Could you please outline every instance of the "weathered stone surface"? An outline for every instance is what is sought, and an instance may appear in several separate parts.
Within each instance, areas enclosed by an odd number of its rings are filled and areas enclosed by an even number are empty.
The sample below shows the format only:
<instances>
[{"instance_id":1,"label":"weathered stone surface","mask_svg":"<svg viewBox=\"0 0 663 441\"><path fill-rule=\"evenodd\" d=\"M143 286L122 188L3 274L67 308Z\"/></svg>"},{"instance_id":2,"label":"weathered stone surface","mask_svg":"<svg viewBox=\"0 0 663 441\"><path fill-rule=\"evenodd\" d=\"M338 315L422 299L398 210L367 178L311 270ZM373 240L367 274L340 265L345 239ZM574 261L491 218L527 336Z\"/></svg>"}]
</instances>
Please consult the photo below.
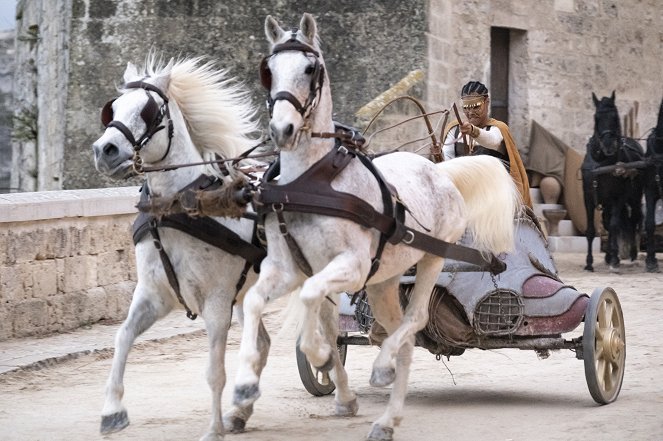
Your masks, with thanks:
<instances>
[{"instance_id":1,"label":"weathered stone surface","mask_svg":"<svg viewBox=\"0 0 663 441\"><path fill-rule=\"evenodd\" d=\"M104 319L119 320L126 316L136 279L134 249L131 236L131 223L136 214L133 205L122 202L123 197L130 203L135 197L135 189L78 190L74 192L78 202L71 207L71 191L50 192L49 197L25 193L15 193L0 196L0 206L7 211L0 220L0 318L8 318L0 327L0 339L65 331ZM88 202L103 205L95 211ZM3 222L2 218L23 220ZM133 213L127 213L127 207L132 207ZM93 214L86 218L85 211ZM114 207L115 213L108 206Z\"/></svg>"}]
</instances>

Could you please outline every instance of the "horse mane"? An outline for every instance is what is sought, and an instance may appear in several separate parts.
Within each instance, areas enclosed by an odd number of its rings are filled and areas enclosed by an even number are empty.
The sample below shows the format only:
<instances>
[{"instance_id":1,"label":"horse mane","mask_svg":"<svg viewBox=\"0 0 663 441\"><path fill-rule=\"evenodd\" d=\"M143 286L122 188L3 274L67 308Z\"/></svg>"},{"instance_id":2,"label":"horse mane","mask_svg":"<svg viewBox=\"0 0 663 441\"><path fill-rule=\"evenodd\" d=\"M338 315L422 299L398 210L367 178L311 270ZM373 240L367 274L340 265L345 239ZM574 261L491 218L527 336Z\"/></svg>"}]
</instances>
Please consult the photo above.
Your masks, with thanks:
<instances>
[{"instance_id":1,"label":"horse mane","mask_svg":"<svg viewBox=\"0 0 663 441\"><path fill-rule=\"evenodd\" d=\"M236 157L256 143L255 134L260 130L256 116L257 110L250 100L250 92L233 77L229 77L227 70L217 68L213 62L203 57L198 57L172 60L165 66L160 58L151 53L146 59L145 74L150 77L169 76L168 86L165 92L169 99L175 101L182 113L192 140L204 160L212 160L216 154L226 158Z\"/></svg>"}]
</instances>

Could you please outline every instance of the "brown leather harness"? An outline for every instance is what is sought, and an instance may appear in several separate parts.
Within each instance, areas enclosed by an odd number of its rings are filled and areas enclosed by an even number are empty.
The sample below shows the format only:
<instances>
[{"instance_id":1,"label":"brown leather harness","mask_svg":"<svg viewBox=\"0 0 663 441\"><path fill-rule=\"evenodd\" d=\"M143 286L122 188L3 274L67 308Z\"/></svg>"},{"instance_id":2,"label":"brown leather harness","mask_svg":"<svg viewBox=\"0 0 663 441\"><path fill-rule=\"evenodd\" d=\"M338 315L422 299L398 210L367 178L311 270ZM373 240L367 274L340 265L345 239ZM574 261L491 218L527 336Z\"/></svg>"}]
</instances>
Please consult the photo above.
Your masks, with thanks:
<instances>
[{"instance_id":1,"label":"brown leather harness","mask_svg":"<svg viewBox=\"0 0 663 441\"><path fill-rule=\"evenodd\" d=\"M266 173L259 190L254 199L260 223L269 213L276 213L280 232L284 237L296 262L304 274L311 276L313 272L295 238L290 235L283 215L285 211L317 214L348 219L365 227L377 229L381 234L376 254L373 259L367 281L378 270L382 253L386 242L393 244L403 243L423 251L439 256L467 262L477 266L477 271L489 271L493 274L498 274L506 269L505 263L493 256L489 262L475 249L447 242L413 229L405 225L404 221L407 208L399 199L395 190L384 178L368 156L356 150L350 149L338 143L331 151L294 181L281 185L269 181L278 173L275 169ZM332 180L354 159L358 159L375 177L380 187L384 209L382 214L365 201L351 194L335 190L331 186Z\"/></svg>"},{"instance_id":2,"label":"brown leather harness","mask_svg":"<svg viewBox=\"0 0 663 441\"><path fill-rule=\"evenodd\" d=\"M252 242L248 242L241 238L238 234L209 217L192 217L183 213L172 214L158 217L145 212L140 212L133 225L133 239L135 246L149 233L152 237L154 245L158 252L168 280L178 299L185 309L188 318L194 321L197 315L191 311L182 297L179 282L171 261L162 244L159 233L159 228L172 228L178 230L229 253L244 258L246 262L239 279L235 287L237 295L245 283L248 272L252 266L257 273L259 270L260 264L266 255L266 250L258 241L255 226ZM201 176L179 192L186 192L192 190L210 190L221 185L221 181L206 175ZM149 192L145 184L141 189L141 202L145 202L149 197Z\"/></svg>"}]
</instances>

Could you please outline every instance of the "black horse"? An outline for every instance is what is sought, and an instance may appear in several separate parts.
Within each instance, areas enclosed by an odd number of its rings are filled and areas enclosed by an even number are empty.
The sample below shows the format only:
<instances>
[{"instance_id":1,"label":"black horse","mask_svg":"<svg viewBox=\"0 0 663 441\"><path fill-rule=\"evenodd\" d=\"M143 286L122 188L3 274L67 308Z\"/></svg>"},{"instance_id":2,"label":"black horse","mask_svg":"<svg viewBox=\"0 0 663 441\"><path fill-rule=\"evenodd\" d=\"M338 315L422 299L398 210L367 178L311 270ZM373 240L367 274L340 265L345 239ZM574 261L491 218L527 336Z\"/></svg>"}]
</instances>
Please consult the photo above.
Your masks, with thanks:
<instances>
[{"instance_id":1,"label":"black horse","mask_svg":"<svg viewBox=\"0 0 663 441\"><path fill-rule=\"evenodd\" d=\"M659 109L657 125L652 131L647 140L647 148L645 156L648 164L645 173L645 185L644 190L646 205L645 231L646 235L646 268L648 272L658 272L659 268L655 254L656 250L655 229L655 209L657 200L663 198L663 99Z\"/></svg>"},{"instance_id":2,"label":"black horse","mask_svg":"<svg viewBox=\"0 0 663 441\"><path fill-rule=\"evenodd\" d=\"M620 259L619 246L620 238L626 243L630 260L636 260L638 251L637 236L641 228L642 220L643 173L636 168L621 165L639 161L641 165L645 155L641 145L633 139L622 136L619 114L615 105L615 92L609 97L604 97L599 101L593 92L592 97L596 109L594 117L594 132L587 145L587 151L581 168L583 181L583 189L587 220L586 236L588 247L585 270L593 271L592 244L596 234L594 219L595 208L602 210L602 223L608 234L608 239L605 260L612 270L619 266Z\"/></svg>"}]
</instances>

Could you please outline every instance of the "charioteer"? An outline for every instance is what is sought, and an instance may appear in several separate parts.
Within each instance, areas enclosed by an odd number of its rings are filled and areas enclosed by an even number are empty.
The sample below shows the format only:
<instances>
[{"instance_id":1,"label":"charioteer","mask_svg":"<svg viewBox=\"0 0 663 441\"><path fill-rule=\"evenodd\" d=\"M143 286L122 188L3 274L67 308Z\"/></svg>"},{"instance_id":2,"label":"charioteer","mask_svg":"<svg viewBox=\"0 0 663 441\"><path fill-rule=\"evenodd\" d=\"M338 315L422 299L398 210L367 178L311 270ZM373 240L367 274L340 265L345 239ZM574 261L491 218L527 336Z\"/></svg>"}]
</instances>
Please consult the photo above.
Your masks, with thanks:
<instances>
[{"instance_id":1,"label":"charioteer","mask_svg":"<svg viewBox=\"0 0 663 441\"><path fill-rule=\"evenodd\" d=\"M512 135L507 124L489 116L490 102L489 91L485 85L477 81L471 81L464 85L461 92L462 108L467 119L464 123L459 118L448 125L445 129L443 152L445 161L460 156L486 154L496 157L501 160L513 178L525 204L532 208L532 204L529 192L529 185L526 171Z\"/></svg>"}]
</instances>

